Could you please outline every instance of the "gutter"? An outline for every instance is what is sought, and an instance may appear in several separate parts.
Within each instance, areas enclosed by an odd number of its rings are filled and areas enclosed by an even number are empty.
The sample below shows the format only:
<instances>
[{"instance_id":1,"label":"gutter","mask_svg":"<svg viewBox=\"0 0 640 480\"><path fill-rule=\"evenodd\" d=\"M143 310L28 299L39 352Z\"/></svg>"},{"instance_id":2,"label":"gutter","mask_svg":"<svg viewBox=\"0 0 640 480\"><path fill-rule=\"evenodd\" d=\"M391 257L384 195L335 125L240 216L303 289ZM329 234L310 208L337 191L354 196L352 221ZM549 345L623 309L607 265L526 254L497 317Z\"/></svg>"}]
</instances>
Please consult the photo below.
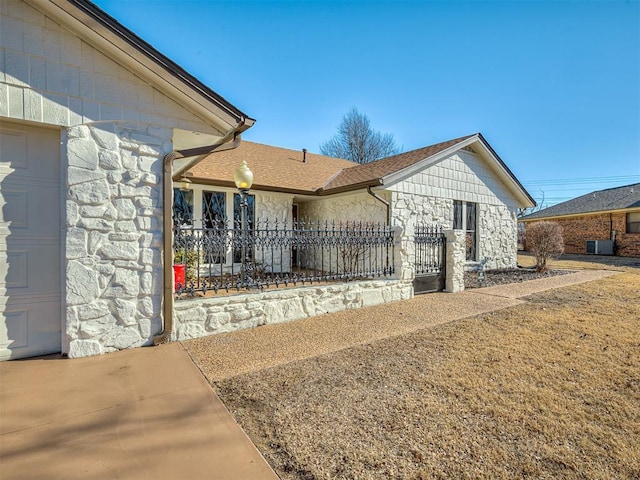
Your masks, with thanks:
<instances>
[{"instance_id":1,"label":"gutter","mask_svg":"<svg viewBox=\"0 0 640 480\"><path fill-rule=\"evenodd\" d=\"M323 187L315 190L317 196L322 196L353 191L363 188L368 188L378 186L382 186L384 183L380 177L375 179L342 186L326 189Z\"/></svg>"},{"instance_id":2,"label":"gutter","mask_svg":"<svg viewBox=\"0 0 640 480\"><path fill-rule=\"evenodd\" d=\"M387 226L391 226L391 208L390 203L375 193L371 190L371 186L368 186L367 189L368 194L375 198L377 200L384 204L386 207L386 216Z\"/></svg>"},{"instance_id":3,"label":"gutter","mask_svg":"<svg viewBox=\"0 0 640 480\"><path fill-rule=\"evenodd\" d=\"M153 337L154 346L170 342L173 331L173 309L174 305L173 290L173 270L168 268L173 262L173 221L172 216L173 182L174 176L180 175L198 163L208 154L237 147L241 142L240 132L245 125L243 121L230 130L215 144L187 149L171 151L163 157L163 296L163 330ZM178 159L187 158L194 156L198 157L186 164L179 172L173 173L173 162Z\"/></svg>"}]
</instances>

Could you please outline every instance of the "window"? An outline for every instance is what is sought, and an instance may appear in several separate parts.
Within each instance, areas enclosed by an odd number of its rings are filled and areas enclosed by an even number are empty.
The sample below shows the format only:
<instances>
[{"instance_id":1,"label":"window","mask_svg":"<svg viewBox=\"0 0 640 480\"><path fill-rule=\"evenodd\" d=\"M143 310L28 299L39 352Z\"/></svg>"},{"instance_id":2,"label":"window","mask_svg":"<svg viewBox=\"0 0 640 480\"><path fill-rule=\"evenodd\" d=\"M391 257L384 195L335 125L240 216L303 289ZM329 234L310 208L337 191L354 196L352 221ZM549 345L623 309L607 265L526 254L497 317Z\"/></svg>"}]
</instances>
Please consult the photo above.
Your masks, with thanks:
<instances>
[{"instance_id":1,"label":"window","mask_svg":"<svg viewBox=\"0 0 640 480\"><path fill-rule=\"evenodd\" d=\"M173 204L173 220L174 226L193 226L193 190L182 190L174 187L173 192L174 201Z\"/></svg>"},{"instance_id":2,"label":"window","mask_svg":"<svg viewBox=\"0 0 640 480\"><path fill-rule=\"evenodd\" d=\"M640 212L633 212L631 213L627 213L626 218L626 233L640 233Z\"/></svg>"},{"instance_id":3,"label":"window","mask_svg":"<svg viewBox=\"0 0 640 480\"><path fill-rule=\"evenodd\" d=\"M204 229L219 228L224 228L226 220L226 203L225 199L226 195L222 192L204 191L202 194L202 225Z\"/></svg>"},{"instance_id":4,"label":"window","mask_svg":"<svg viewBox=\"0 0 640 480\"><path fill-rule=\"evenodd\" d=\"M224 241L226 224L226 196L224 192L202 191L202 210L203 244L205 252L204 263L224 263L226 256L226 246Z\"/></svg>"},{"instance_id":5,"label":"window","mask_svg":"<svg viewBox=\"0 0 640 480\"><path fill-rule=\"evenodd\" d=\"M471 261L477 261L477 253L476 249L477 243L477 204L472 202L466 202L455 200L454 202L453 223L453 229L464 230L466 233L466 260Z\"/></svg>"}]
</instances>

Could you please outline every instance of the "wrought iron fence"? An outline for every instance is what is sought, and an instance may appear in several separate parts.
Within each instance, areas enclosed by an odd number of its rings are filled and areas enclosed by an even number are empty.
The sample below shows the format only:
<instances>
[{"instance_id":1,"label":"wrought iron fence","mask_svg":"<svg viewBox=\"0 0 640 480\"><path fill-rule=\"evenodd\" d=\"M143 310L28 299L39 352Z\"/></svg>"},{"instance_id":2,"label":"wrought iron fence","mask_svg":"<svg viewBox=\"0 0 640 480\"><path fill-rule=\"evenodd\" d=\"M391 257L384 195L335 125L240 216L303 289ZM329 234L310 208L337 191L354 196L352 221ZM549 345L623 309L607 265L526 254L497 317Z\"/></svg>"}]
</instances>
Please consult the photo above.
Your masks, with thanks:
<instances>
[{"instance_id":1,"label":"wrought iron fence","mask_svg":"<svg viewBox=\"0 0 640 480\"><path fill-rule=\"evenodd\" d=\"M193 226L174 226L174 252L175 262L184 264L184 278L176 275L175 290L179 298L210 292L251 290L260 291L265 289L325 282L340 282L389 276L394 273L394 247L393 228L384 224L360 222L319 222L299 221L286 223L265 221L250 222L247 228L243 229L240 222L233 222L233 227L228 226L226 221L213 222L213 228L197 228Z\"/></svg>"},{"instance_id":2,"label":"wrought iron fence","mask_svg":"<svg viewBox=\"0 0 640 480\"><path fill-rule=\"evenodd\" d=\"M446 254L445 255L446 239L443 227L435 225L416 225L414 232L414 241L415 245L414 258L415 275L441 273L444 269Z\"/></svg>"}]
</instances>

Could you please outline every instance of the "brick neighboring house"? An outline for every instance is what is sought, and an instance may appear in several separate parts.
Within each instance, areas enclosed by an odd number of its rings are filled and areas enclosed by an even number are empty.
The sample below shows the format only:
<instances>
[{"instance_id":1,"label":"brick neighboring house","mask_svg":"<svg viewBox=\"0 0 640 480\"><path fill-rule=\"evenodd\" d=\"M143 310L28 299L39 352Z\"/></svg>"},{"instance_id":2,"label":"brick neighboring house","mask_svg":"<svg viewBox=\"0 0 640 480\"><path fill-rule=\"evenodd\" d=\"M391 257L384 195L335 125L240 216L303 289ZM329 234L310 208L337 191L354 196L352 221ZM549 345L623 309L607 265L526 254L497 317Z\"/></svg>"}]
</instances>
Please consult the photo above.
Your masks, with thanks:
<instances>
[{"instance_id":1,"label":"brick neighboring house","mask_svg":"<svg viewBox=\"0 0 640 480\"><path fill-rule=\"evenodd\" d=\"M620 187L596 191L533 213L520 219L523 223L527 224L545 220L558 222L562 226L566 253L584 254L592 252L587 252L587 242L593 240L613 240L614 244L613 255L629 257L640 257L640 183Z\"/></svg>"}]
</instances>

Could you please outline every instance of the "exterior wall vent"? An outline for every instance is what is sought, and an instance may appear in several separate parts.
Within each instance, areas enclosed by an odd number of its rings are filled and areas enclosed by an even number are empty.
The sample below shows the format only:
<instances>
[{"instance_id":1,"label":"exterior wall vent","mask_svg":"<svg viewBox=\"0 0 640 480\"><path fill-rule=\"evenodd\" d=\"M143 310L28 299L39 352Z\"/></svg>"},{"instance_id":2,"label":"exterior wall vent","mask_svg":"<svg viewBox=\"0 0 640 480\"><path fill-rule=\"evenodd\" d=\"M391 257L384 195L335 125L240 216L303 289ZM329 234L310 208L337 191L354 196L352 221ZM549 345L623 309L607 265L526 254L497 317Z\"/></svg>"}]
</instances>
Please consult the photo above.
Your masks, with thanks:
<instances>
[{"instance_id":1,"label":"exterior wall vent","mask_svg":"<svg viewBox=\"0 0 640 480\"><path fill-rule=\"evenodd\" d=\"M614 240L586 240L586 254L609 255L613 255L614 244Z\"/></svg>"}]
</instances>

